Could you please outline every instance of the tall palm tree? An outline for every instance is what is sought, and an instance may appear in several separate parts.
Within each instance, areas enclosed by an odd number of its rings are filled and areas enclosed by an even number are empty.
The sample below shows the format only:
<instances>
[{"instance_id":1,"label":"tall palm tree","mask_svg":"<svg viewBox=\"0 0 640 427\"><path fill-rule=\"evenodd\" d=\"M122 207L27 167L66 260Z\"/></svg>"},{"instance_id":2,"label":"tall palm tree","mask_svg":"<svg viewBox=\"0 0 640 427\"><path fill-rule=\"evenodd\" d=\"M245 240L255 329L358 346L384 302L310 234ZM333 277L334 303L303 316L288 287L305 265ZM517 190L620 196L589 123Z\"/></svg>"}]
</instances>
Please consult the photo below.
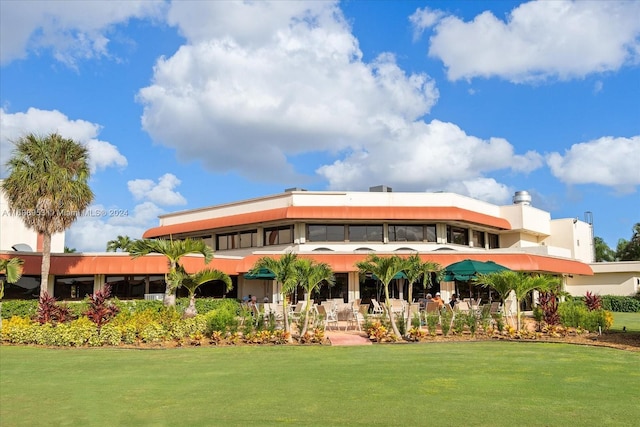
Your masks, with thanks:
<instances>
[{"instance_id":1,"label":"tall palm tree","mask_svg":"<svg viewBox=\"0 0 640 427\"><path fill-rule=\"evenodd\" d=\"M361 274L371 273L377 276L382 283L384 288L386 313L389 319L394 334L398 339L402 338L396 323L389 296L389 286L391 282L397 274L406 269L406 260L396 255L385 257L381 257L375 254L370 254L366 259L355 264Z\"/></svg>"},{"instance_id":2,"label":"tall palm tree","mask_svg":"<svg viewBox=\"0 0 640 427\"><path fill-rule=\"evenodd\" d=\"M261 269L266 269L272 273L276 282L282 286L283 302L283 320L285 331L290 334L290 328L288 316L287 300L286 296L291 293L297 284L294 266L298 258L296 254L291 252L287 252L278 259L267 257L262 257L257 260L250 272L251 273L257 272Z\"/></svg>"},{"instance_id":3,"label":"tall palm tree","mask_svg":"<svg viewBox=\"0 0 640 427\"><path fill-rule=\"evenodd\" d=\"M118 235L116 239L107 242L106 251L109 252L116 252L120 250L124 252L129 252L134 241L128 236Z\"/></svg>"},{"instance_id":4,"label":"tall palm tree","mask_svg":"<svg viewBox=\"0 0 640 427\"><path fill-rule=\"evenodd\" d=\"M52 234L62 232L67 229L90 204L94 196L88 184L90 173L87 148L71 139L64 138L56 133L43 137L29 134L16 140L11 159L6 163L9 175L2 184L10 209L19 214L26 226L43 236L41 279L41 296L47 291L50 267L51 239Z\"/></svg>"},{"instance_id":5,"label":"tall palm tree","mask_svg":"<svg viewBox=\"0 0 640 427\"><path fill-rule=\"evenodd\" d=\"M177 269L180 267L179 261L185 255L193 253L199 253L203 255L206 265L210 262L214 254L212 249L202 240L196 240L188 238L183 240L151 239L142 239L134 241L129 250L131 257L135 259L150 254L155 253L164 255L168 261L168 272L165 278L166 285L164 301L164 306L175 306L175 290L179 287L180 283L175 283Z\"/></svg>"},{"instance_id":6,"label":"tall palm tree","mask_svg":"<svg viewBox=\"0 0 640 427\"><path fill-rule=\"evenodd\" d=\"M405 264L404 272L407 277L408 284L408 300L410 305L413 300L412 290L413 292L413 283L418 282L420 279L422 282L422 286L425 290L432 286L432 273L436 273L437 276L442 276L443 269L438 263L427 261L423 262L417 253L407 258ZM411 324L410 311L410 310L407 311L406 330L409 330Z\"/></svg>"},{"instance_id":7,"label":"tall palm tree","mask_svg":"<svg viewBox=\"0 0 640 427\"><path fill-rule=\"evenodd\" d=\"M174 274L174 283L179 287L181 286L186 288L189 293L189 304L184 313L184 317L188 318L197 316L197 310L195 304L195 292L201 285L211 281L221 281L225 283L227 291L231 290L233 286L231 279L226 273L216 269L204 269L192 274L187 273L180 265Z\"/></svg>"},{"instance_id":8,"label":"tall palm tree","mask_svg":"<svg viewBox=\"0 0 640 427\"><path fill-rule=\"evenodd\" d=\"M296 260L294 267L297 284L301 286L305 289L306 297L306 304L304 312L304 323L300 335L303 336L307 332L312 293L319 289L325 282L332 286L335 282L335 277L331 267L327 264L310 259L304 258Z\"/></svg>"},{"instance_id":9,"label":"tall palm tree","mask_svg":"<svg viewBox=\"0 0 640 427\"><path fill-rule=\"evenodd\" d=\"M0 312L1 310L1 301L4 296L4 287L5 281L9 283L15 283L21 279L22 273L22 268L24 261L19 258L11 258L9 259L0 259L0 276L4 276L4 279L0 277ZM0 329L2 325L2 319L0 315Z\"/></svg>"}]
</instances>

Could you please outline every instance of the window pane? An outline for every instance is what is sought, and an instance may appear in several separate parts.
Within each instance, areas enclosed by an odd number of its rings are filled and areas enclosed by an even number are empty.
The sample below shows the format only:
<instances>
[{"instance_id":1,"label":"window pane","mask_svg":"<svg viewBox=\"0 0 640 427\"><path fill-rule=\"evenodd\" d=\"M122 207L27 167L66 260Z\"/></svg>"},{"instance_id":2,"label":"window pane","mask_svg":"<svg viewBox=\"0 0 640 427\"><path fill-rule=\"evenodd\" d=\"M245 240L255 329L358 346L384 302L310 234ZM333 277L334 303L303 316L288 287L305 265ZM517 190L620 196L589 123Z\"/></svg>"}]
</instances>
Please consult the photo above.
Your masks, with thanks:
<instances>
[{"instance_id":1,"label":"window pane","mask_svg":"<svg viewBox=\"0 0 640 427\"><path fill-rule=\"evenodd\" d=\"M406 226L406 241L423 241L424 239L424 227L422 226Z\"/></svg>"},{"instance_id":2,"label":"window pane","mask_svg":"<svg viewBox=\"0 0 640 427\"><path fill-rule=\"evenodd\" d=\"M217 238L217 250L224 250L228 249L227 235L218 235Z\"/></svg>"},{"instance_id":3,"label":"window pane","mask_svg":"<svg viewBox=\"0 0 640 427\"><path fill-rule=\"evenodd\" d=\"M350 225L349 228L349 240L355 242L360 242L367 241L366 236L367 231L367 227L366 226L362 226Z\"/></svg>"},{"instance_id":4,"label":"window pane","mask_svg":"<svg viewBox=\"0 0 640 427\"><path fill-rule=\"evenodd\" d=\"M326 241L326 226L322 225L308 225L307 240L314 242L317 241Z\"/></svg>"},{"instance_id":5,"label":"window pane","mask_svg":"<svg viewBox=\"0 0 640 427\"><path fill-rule=\"evenodd\" d=\"M293 243L293 238L292 227L286 227L288 228L284 228L279 231L279 242L283 244L289 243Z\"/></svg>"},{"instance_id":6,"label":"window pane","mask_svg":"<svg viewBox=\"0 0 640 427\"><path fill-rule=\"evenodd\" d=\"M426 231L427 235L426 236L426 240L429 242L437 242L436 225L427 225L426 227Z\"/></svg>"},{"instance_id":7,"label":"window pane","mask_svg":"<svg viewBox=\"0 0 640 427\"><path fill-rule=\"evenodd\" d=\"M345 241L345 231L343 225L327 225L326 228L327 231L326 236L326 241Z\"/></svg>"},{"instance_id":8,"label":"window pane","mask_svg":"<svg viewBox=\"0 0 640 427\"><path fill-rule=\"evenodd\" d=\"M383 239L383 229L382 225L369 225L371 226L367 226L367 236L366 234L367 241L380 241L380 243Z\"/></svg>"},{"instance_id":9,"label":"window pane","mask_svg":"<svg viewBox=\"0 0 640 427\"><path fill-rule=\"evenodd\" d=\"M496 234L488 234L488 238L489 248L492 249L499 248L499 236Z\"/></svg>"}]
</instances>

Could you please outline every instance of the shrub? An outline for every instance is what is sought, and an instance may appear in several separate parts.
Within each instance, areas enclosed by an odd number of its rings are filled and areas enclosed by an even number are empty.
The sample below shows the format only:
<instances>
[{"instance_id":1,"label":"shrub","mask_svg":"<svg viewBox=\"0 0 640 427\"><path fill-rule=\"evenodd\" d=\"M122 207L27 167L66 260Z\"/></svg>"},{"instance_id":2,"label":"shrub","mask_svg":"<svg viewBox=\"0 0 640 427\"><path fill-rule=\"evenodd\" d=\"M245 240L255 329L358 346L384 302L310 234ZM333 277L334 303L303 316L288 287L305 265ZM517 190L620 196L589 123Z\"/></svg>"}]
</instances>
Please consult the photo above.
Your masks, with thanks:
<instances>
[{"instance_id":1,"label":"shrub","mask_svg":"<svg viewBox=\"0 0 640 427\"><path fill-rule=\"evenodd\" d=\"M556 295L552 292L541 292L539 296L539 300L540 308L542 312L542 319L546 324L551 326L556 325L560 323L560 318L558 312L558 301Z\"/></svg>"},{"instance_id":2,"label":"shrub","mask_svg":"<svg viewBox=\"0 0 640 427\"><path fill-rule=\"evenodd\" d=\"M84 314L86 316L99 328L110 321L119 311L119 307L106 300L110 297L111 287L106 284L103 288L88 296L87 301L88 308Z\"/></svg>"},{"instance_id":3,"label":"shrub","mask_svg":"<svg viewBox=\"0 0 640 427\"><path fill-rule=\"evenodd\" d=\"M2 319L9 319L15 316L32 318L36 316L38 304L38 300L7 300L2 302L1 313Z\"/></svg>"},{"instance_id":4,"label":"shrub","mask_svg":"<svg viewBox=\"0 0 640 427\"><path fill-rule=\"evenodd\" d=\"M151 343L162 342L167 338L168 334L162 325L157 322L153 321L145 325L139 332L139 336L142 341L146 343Z\"/></svg>"},{"instance_id":5,"label":"shrub","mask_svg":"<svg viewBox=\"0 0 640 427\"><path fill-rule=\"evenodd\" d=\"M229 305L220 305L219 307L209 312L205 315L207 319L207 334L209 335L214 331L229 331L233 332L237 331L238 325L237 312L236 307Z\"/></svg>"},{"instance_id":6,"label":"shrub","mask_svg":"<svg viewBox=\"0 0 640 427\"><path fill-rule=\"evenodd\" d=\"M583 301L570 300L564 302L559 305L558 310L561 324L566 327L578 327L584 325L588 310Z\"/></svg>"},{"instance_id":7,"label":"shrub","mask_svg":"<svg viewBox=\"0 0 640 427\"><path fill-rule=\"evenodd\" d=\"M444 311L441 317L441 326L442 332L444 336L448 336L449 332L450 332L453 314L451 311L447 310L445 311Z\"/></svg>"},{"instance_id":8,"label":"shrub","mask_svg":"<svg viewBox=\"0 0 640 427\"><path fill-rule=\"evenodd\" d=\"M71 314L67 304L59 304L55 298L46 292L44 292L40 297L37 310L37 319L40 324L50 323L65 322L71 319Z\"/></svg>"},{"instance_id":9,"label":"shrub","mask_svg":"<svg viewBox=\"0 0 640 427\"><path fill-rule=\"evenodd\" d=\"M453 329L456 334L462 334L463 331L466 324L466 315L463 313L458 312L454 318L453 323Z\"/></svg>"},{"instance_id":10,"label":"shrub","mask_svg":"<svg viewBox=\"0 0 640 427\"><path fill-rule=\"evenodd\" d=\"M640 300L634 297L620 296L606 295L602 297L602 308L609 311L620 312L640 312Z\"/></svg>"},{"instance_id":11,"label":"shrub","mask_svg":"<svg viewBox=\"0 0 640 427\"><path fill-rule=\"evenodd\" d=\"M585 303L589 311L599 310L602 306L602 299L599 295L591 293L592 292L587 291L585 297Z\"/></svg>"},{"instance_id":12,"label":"shrub","mask_svg":"<svg viewBox=\"0 0 640 427\"><path fill-rule=\"evenodd\" d=\"M438 314L428 313L426 316L426 320L427 326L429 333L431 336L435 336L437 331L437 326L439 321L439 317Z\"/></svg>"},{"instance_id":13,"label":"shrub","mask_svg":"<svg viewBox=\"0 0 640 427\"><path fill-rule=\"evenodd\" d=\"M3 322L1 333L2 339L4 341L15 344L29 344L35 342L36 329L39 324L33 321L27 316L14 316Z\"/></svg>"}]
</instances>

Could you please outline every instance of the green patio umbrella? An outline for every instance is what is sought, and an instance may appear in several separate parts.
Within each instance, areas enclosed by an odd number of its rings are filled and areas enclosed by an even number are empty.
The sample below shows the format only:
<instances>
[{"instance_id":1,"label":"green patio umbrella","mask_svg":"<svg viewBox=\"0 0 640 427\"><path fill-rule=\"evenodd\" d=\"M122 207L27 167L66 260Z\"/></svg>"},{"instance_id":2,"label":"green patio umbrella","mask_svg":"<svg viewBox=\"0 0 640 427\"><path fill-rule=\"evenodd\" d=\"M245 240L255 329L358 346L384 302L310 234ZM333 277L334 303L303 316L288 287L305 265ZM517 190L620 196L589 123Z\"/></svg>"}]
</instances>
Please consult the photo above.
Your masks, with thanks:
<instances>
[{"instance_id":1,"label":"green patio umbrella","mask_svg":"<svg viewBox=\"0 0 640 427\"><path fill-rule=\"evenodd\" d=\"M255 280L259 279L264 280L271 280L275 279L275 275L269 270L265 268L261 268L255 271L250 271L244 275L244 278L250 280Z\"/></svg>"},{"instance_id":2,"label":"green patio umbrella","mask_svg":"<svg viewBox=\"0 0 640 427\"><path fill-rule=\"evenodd\" d=\"M508 268L492 261L486 261L486 262L469 259L465 259L465 260L451 264L445 268L443 281L451 281L455 280L461 282L465 282L469 283L469 294L472 299L473 297L472 282L480 274L489 274L507 270L510 270ZM491 301L491 296L488 297Z\"/></svg>"}]
</instances>

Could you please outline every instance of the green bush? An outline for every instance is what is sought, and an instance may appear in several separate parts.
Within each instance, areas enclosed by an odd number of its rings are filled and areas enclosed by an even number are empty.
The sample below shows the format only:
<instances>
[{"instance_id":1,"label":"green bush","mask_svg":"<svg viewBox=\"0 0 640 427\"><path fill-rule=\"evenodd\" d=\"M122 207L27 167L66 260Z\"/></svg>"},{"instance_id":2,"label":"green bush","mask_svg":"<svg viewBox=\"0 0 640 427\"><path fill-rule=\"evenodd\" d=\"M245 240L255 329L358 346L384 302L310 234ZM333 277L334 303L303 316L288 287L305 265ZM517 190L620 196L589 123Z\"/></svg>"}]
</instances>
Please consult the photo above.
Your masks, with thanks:
<instances>
[{"instance_id":1,"label":"green bush","mask_svg":"<svg viewBox=\"0 0 640 427\"><path fill-rule=\"evenodd\" d=\"M602 297L602 308L609 311L620 312L640 312L640 300L633 297L621 296L606 295Z\"/></svg>"},{"instance_id":2,"label":"green bush","mask_svg":"<svg viewBox=\"0 0 640 427\"><path fill-rule=\"evenodd\" d=\"M22 317L27 317L31 318L35 317L37 311L38 303L38 299L32 300L10 300L2 301L1 313L2 319L9 319L15 316Z\"/></svg>"},{"instance_id":3,"label":"green bush","mask_svg":"<svg viewBox=\"0 0 640 427\"><path fill-rule=\"evenodd\" d=\"M151 322L146 324L139 333L139 337L143 342L148 343L162 342L168 337L168 333L161 324L155 322Z\"/></svg>"},{"instance_id":4,"label":"green bush","mask_svg":"<svg viewBox=\"0 0 640 427\"><path fill-rule=\"evenodd\" d=\"M39 324L35 322L28 316L14 316L3 322L1 333L2 339L4 341L15 344L28 344L35 343L35 337Z\"/></svg>"},{"instance_id":5,"label":"green bush","mask_svg":"<svg viewBox=\"0 0 640 427\"><path fill-rule=\"evenodd\" d=\"M558 310L561 324L566 327L583 327L586 321L588 310L582 299L578 300L574 299L559 303Z\"/></svg>"},{"instance_id":6,"label":"green bush","mask_svg":"<svg viewBox=\"0 0 640 427\"><path fill-rule=\"evenodd\" d=\"M205 316L207 320L207 334L209 335L215 331L225 332L228 331L233 332L237 331L238 325L238 318L235 310L231 310L230 307L226 307L222 306L207 313Z\"/></svg>"}]
</instances>

